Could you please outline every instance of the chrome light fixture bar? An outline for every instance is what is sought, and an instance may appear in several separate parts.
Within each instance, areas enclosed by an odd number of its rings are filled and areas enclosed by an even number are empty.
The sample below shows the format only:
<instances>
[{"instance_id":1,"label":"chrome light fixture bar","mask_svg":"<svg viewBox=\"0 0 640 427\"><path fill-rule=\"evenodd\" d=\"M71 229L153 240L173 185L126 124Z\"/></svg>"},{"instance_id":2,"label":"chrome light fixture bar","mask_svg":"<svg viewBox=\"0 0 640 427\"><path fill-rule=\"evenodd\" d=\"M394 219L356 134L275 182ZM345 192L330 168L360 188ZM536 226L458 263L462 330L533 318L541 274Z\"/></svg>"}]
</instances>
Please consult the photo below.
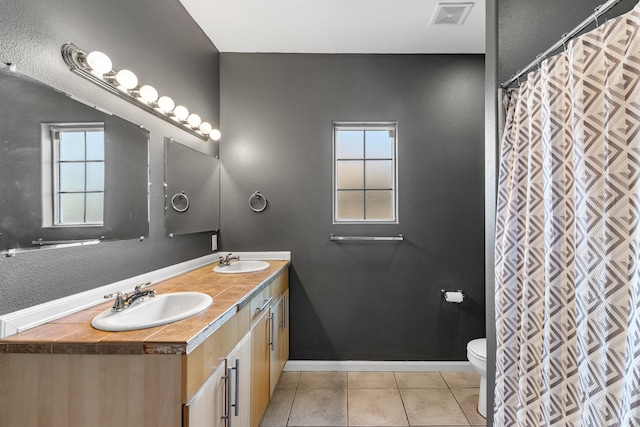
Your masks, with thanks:
<instances>
[{"instance_id":1,"label":"chrome light fixture bar","mask_svg":"<svg viewBox=\"0 0 640 427\"><path fill-rule=\"evenodd\" d=\"M173 100L167 96L160 96L155 88L149 85L141 85L133 72L124 69L117 71L112 68L112 62L106 54L96 51L86 53L71 43L67 43L62 46L62 56L65 62L69 66L71 71L94 83L98 86L156 116L205 141L211 139L217 142L221 137L221 133L207 122L203 122L198 114L190 114L187 108L181 105L176 106Z\"/></svg>"}]
</instances>

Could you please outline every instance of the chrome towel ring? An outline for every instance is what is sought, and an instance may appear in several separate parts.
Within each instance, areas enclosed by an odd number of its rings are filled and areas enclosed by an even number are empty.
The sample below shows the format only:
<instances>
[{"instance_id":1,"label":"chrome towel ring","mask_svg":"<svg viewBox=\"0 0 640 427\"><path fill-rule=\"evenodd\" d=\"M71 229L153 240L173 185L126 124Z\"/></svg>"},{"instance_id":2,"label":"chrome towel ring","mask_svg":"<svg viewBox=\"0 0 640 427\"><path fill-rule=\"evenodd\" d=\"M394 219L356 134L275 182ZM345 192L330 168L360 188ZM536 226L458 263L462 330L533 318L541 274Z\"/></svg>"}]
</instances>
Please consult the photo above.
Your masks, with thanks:
<instances>
[{"instance_id":1,"label":"chrome towel ring","mask_svg":"<svg viewBox=\"0 0 640 427\"><path fill-rule=\"evenodd\" d=\"M249 201L249 205L251 209L255 212L261 212L265 210L267 206L268 202L265 196L258 191L256 191L250 196Z\"/></svg>"},{"instance_id":2,"label":"chrome towel ring","mask_svg":"<svg viewBox=\"0 0 640 427\"><path fill-rule=\"evenodd\" d=\"M174 210L178 212L185 212L189 207L189 200L187 196L183 190L182 192L174 194L174 195L171 200L171 205ZM177 206L177 203L179 203L179 206Z\"/></svg>"}]
</instances>

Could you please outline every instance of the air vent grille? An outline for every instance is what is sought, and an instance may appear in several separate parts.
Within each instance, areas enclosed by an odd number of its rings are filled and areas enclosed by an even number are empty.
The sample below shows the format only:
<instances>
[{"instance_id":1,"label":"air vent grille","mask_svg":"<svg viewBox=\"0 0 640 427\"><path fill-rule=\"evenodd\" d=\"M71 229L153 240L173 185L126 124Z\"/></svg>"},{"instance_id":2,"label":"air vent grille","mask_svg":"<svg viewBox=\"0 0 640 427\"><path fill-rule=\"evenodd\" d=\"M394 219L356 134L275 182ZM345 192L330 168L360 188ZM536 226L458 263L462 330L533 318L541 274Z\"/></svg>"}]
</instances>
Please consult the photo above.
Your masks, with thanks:
<instances>
[{"instance_id":1,"label":"air vent grille","mask_svg":"<svg viewBox=\"0 0 640 427\"><path fill-rule=\"evenodd\" d=\"M472 2L466 2L464 3L439 3L438 5L432 21L432 25L462 25L469 13L474 3Z\"/></svg>"}]
</instances>

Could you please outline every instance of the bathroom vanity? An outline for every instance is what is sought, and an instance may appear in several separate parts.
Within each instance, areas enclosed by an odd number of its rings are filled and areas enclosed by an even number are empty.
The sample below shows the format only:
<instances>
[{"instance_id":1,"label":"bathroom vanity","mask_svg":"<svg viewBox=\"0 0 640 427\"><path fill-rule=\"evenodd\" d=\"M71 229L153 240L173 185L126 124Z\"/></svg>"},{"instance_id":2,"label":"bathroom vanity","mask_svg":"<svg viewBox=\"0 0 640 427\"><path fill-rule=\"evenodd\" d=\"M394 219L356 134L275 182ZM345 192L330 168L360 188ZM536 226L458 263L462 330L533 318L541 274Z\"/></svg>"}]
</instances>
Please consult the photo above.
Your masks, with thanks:
<instances>
[{"instance_id":1,"label":"bathroom vanity","mask_svg":"<svg viewBox=\"0 0 640 427\"><path fill-rule=\"evenodd\" d=\"M221 274L213 272L212 264L154 285L158 294L189 291L203 292L213 297L213 303L200 313L178 322L152 328L121 332L107 332L94 329L89 325L93 317L112 305L108 302L0 340L0 426L34 426L70 427L81 426L184 426L257 427L269 402L271 394L288 357L289 320L288 315L288 261L269 261L270 267L262 271L244 274Z\"/></svg>"}]
</instances>

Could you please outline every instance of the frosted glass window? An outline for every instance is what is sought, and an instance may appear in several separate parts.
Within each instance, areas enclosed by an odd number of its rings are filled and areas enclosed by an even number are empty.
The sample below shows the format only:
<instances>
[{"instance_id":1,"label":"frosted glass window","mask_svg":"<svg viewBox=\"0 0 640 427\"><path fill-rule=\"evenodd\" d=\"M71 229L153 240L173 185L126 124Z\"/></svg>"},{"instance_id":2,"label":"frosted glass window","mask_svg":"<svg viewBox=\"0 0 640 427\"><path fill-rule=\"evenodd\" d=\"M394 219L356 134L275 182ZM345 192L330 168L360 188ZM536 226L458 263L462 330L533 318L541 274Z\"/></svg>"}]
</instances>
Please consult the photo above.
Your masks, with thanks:
<instances>
[{"instance_id":1,"label":"frosted glass window","mask_svg":"<svg viewBox=\"0 0 640 427\"><path fill-rule=\"evenodd\" d=\"M51 135L53 162L55 164L52 191L54 195L53 217L52 226L86 225L99 226L104 224L105 153L104 140L104 126L94 124L86 126L75 124L57 124L51 126Z\"/></svg>"},{"instance_id":2,"label":"frosted glass window","mask_svg":"<svg viewBox=\"0 0 640 427\"><path fill-rule=\"evenodd\" d=\"M364 186L364 162L353 160L346 161L338 161L337 166L337 185L338 189L362 189Z\"/></svg>"},{"instance_id":3,"label":"frosted glass window","mask_svg":"<svg viewBox=\"0 0 640 427\"><path fill-rule=\"evenodd\" d=\"M85 185L85 163L75 162L70 163L60 163L60 174L59 181L60 179L59 190L62 192L71 192L84 191Z\"/></svg>"},{"instance_id":4,"label":"frosted glass window","mask_svg":"<svg viewBox=\"0 0 640 427\"><path fill-rule=\"evenodd\" d=\"M87 162L86 165L86 191L96 191L100 192L104 191L104 162Z\"/></svg>"},{"instance_id":5,"label":"frosted glass window","mask_svg":"<svg viewBox=\"0 0 640 427\"><path fill-rule=\"evenodd\" d=\"M59 132L60 140L59 157L61 161L85 160L85 147L84 132Z\"/></svg>"},{"instance_id":6,"label":"frosted glass window","mask_svg":"<svg viewBox=\"0 0 640 427\"><path fill-rule=\"evenodd\" d=\"M366 132L366 158L369 159L375 158L386 159L393 159L393 131L387 130L374 130Z\"/></svg>"},{"instance_id":7,"label":"frosted glass window","mask_svg":"<svg viewBox=\"0 0 640 427\"><path fill-rule=\"evenodd\" d=\"M84 222L84 217L85 195L82 193L68 193L66 194L60 194L59 212L60 218L60 222L66 224L79 224Z\"/></svg>"},{"instance_id":8,"label":"frosted glass window","mask_svg":"<svg viewBox=\"0 0 640 427\"><path fill-rule=\"evenodd\" d=\"M397 142L397 126L395 122L372 123L334 123L334 223L364 223L368 222L383 223L397 223L397 162L396 158Z\"/></svg>"},{"instance_id":9,"label":"frosted glass window","mask_svg":"<svg viewBox=\"0 0 640 427\"><path fill-rule=\"evenodd\" d=\"M393 205L392 200L393 195L392 191L379 191L376 190L372 191L366 191L365 195L366 205L366 218L373 220L375 219L382 220L390 217L393 213L391 209Z\"/></svg>"},{"instance_id":10,"label":"frosted glass window","mask_svg":"<svg viewBox=\"0 0 640 427\"><path fill-rule=\"evenodd\" d=\"M342 191L338 193L338 206L337 215L338 219L343 220L352 221L362 219L362 215L364 208L364 191Z\"/></svg>"},{"instance_id":11,"label":"frosted glass window","mask_svg":"<svg viewBox=\"0 0 640 427\"><path fill-rule=\"evenodd\" d=\"M392 161L384 160L366 160L366 180L368 189L393 189L393 165Z\"/></svg>"},{"instance_id":12,"label":"frosted glass window","mask_svg":"<svg viewBox=\"0 0 640 427\"><path fill-rule=\"evenodd\" d=\"M103 221L104 213L104 198L102 193L86 193L86 223L100 223Z\"/></svg>"},{"instance_id":13,"label":"frosted glass window","mask_svg":"<svg viewBox=\"0 0 640 427\"><path fill-rule=\"evenodd\" d=\"M362 159L364 156L364 131L360 130L344 130L336 133L336 159Z\"/></svg>"},{"instance_id":14,"label":"frosted glass window","mask_svg":"<svg viewBox=\"0 0 640 427\"><path fill-rule=\"evenodd\" d=\"M87 141L87 160L104 160L104 131L89 131L86 133Z\"/></svg>"}]
</instances>

